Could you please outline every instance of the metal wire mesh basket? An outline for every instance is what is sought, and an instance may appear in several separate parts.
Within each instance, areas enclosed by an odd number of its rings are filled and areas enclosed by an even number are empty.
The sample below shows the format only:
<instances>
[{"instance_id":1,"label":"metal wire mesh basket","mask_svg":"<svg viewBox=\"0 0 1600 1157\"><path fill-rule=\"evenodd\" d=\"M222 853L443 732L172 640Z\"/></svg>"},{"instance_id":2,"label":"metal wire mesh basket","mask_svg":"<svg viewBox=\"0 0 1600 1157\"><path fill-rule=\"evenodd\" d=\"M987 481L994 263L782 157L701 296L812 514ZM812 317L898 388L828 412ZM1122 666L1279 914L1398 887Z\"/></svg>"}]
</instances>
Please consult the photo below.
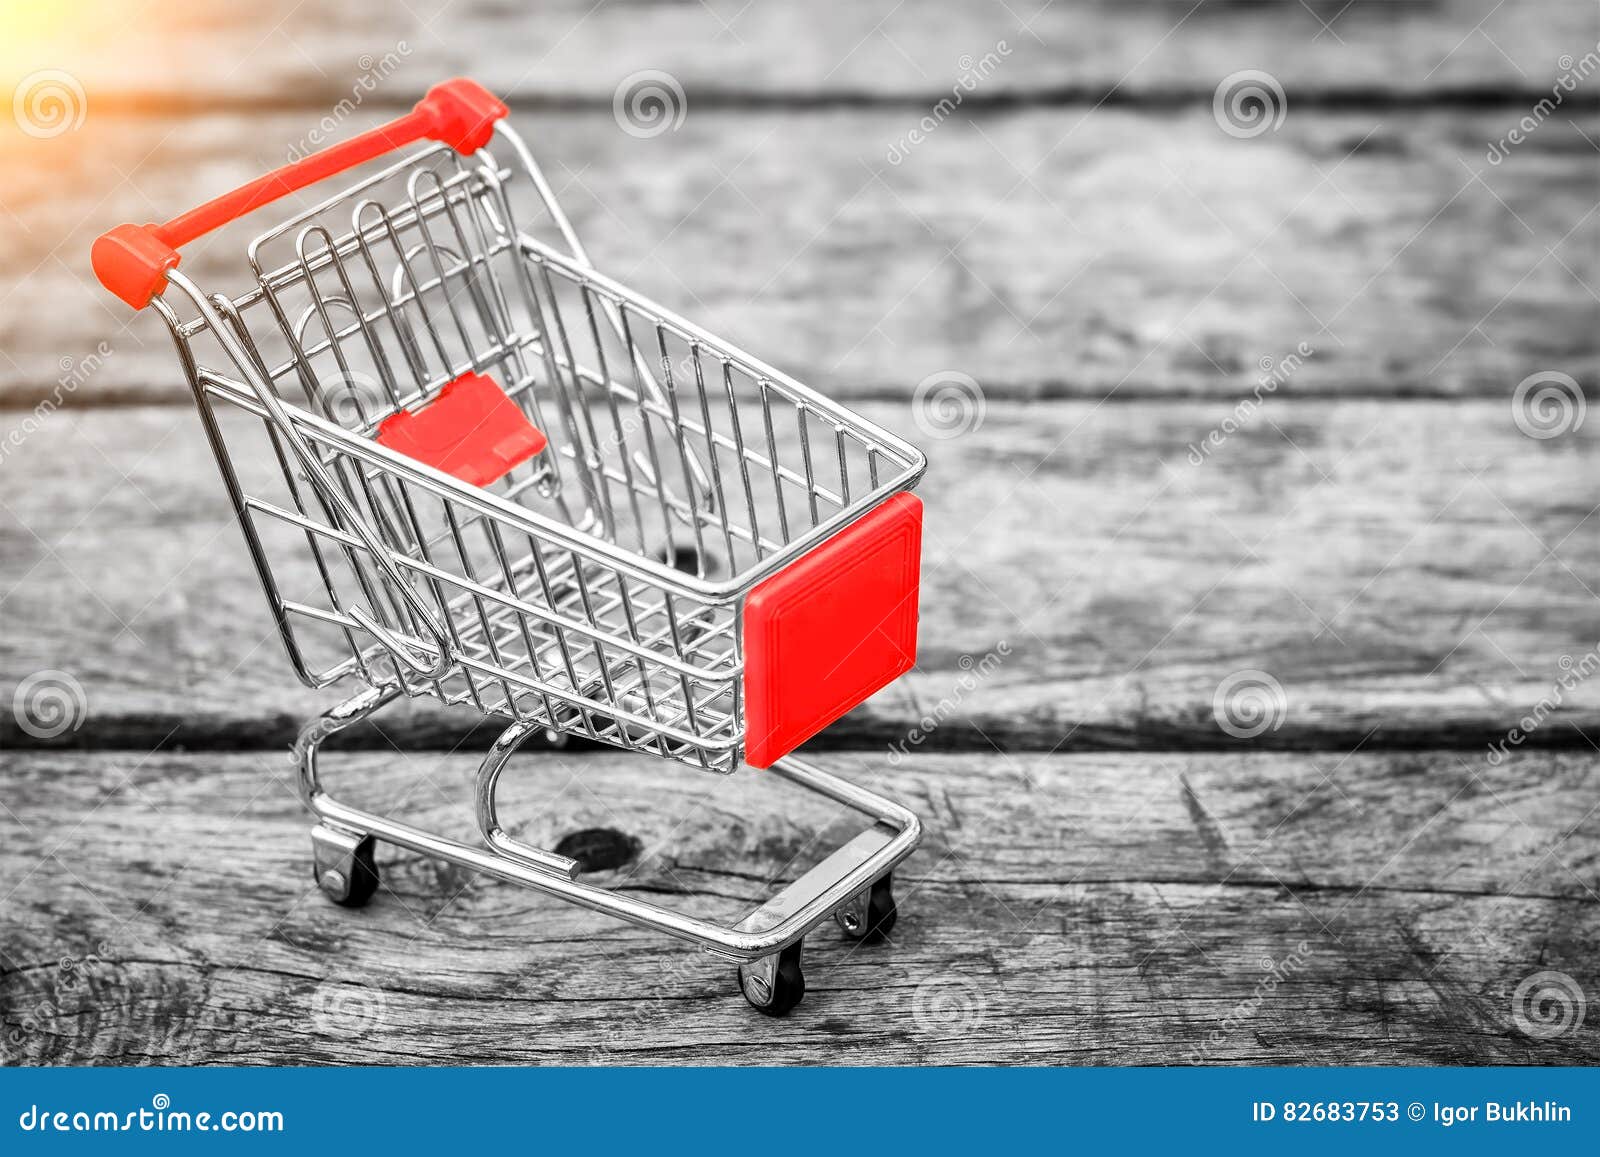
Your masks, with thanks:
<instances>
[{"instance_id":1,"label":"metal wire mesh basket","mask_svg":"<svg viewBox=\"0 0 1600 1157\"><path fill-rule=\"evenodd\" d=\"M913 664L921 507L909 493L926 464L914 447L596 271L500 102L469 81L441 84L407 117L267 176L163 226L118 226L95 244L101 281L135 308L153 304L169 324L279 631L297 675L315 687L356 676L373 690L363 704L422 694L510 721L518 741L530 729L548 728L718 771L779 763L797 745ZM253 286L233 296L205 293L176 267L183 244L274 199L423 138L434 142L259 234L247 248ZM551 855L497 838L489 764L486 840L522 867L551 868ZM562 247L518 228L517 195L531 193ZM909 852L916 828L897 816L892 860ZM348 889L360 856L336 851ZM307 753L308 800L319 793L311 764L318 735ZM381 831L364 812L345 834Z\"/></svg>"}]
</instances>

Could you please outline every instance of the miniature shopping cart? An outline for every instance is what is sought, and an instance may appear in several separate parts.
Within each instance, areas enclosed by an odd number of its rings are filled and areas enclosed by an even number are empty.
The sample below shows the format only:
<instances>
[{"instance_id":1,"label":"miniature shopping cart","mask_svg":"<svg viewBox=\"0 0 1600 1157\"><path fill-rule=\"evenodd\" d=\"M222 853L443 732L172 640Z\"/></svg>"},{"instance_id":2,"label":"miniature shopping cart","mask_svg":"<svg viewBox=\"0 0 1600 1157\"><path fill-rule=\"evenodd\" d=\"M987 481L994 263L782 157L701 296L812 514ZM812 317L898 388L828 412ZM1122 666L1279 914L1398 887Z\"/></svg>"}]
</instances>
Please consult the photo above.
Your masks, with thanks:
<instances>
[{"instance_id":1,"label":"miniature shopping cart","mask_svg":"<svg viewBox=\"0 0 1600 1157\"><path fill-rule=\"evenodd\" d=\"M314 688L353 678L366 688L303 729L296 746L302 793L313 814L314 877L325 894L344 906L364 905L377 889L376 838L686 939L739 964L740 987L753 1006L780 1016L802 997L801 939L832 914L851 938L882 939L896 920L890 873L921 837L914 813L792 756L792 750L914 664L922 507L910 491L926 465L917 449L594 270L525 144L503 123L508 108L470 80L439 84L407 116L262 177L163 225L120 225L95 242L93 264L103 285L136 309L151 305L167 322L283 643L298 677ZM868 816L874 824L731 927L695 918L581 880L578 861L515 839L499 821L496 786L512 752L544 731L594 740L715 772L760 767ZM323 741L401 697L430 696L507 722L476 776L476 846L338 802L323 788L316 759ZM420 150L257 236L247 247L253 283L236 295L206 294L177 267L182 246L281 197L421 141Z\"/></svg>"}]
</instances>

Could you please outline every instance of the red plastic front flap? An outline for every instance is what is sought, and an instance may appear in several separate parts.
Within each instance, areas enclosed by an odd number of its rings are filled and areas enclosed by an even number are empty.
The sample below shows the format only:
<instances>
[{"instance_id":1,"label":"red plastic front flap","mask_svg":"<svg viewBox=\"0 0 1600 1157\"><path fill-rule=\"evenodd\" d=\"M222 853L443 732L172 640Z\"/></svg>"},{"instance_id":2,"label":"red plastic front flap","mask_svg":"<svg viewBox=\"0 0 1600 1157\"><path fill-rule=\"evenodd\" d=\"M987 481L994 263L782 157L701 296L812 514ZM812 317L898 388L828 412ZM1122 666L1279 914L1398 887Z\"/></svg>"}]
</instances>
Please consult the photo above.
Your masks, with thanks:
<instances>
[{"instance_id":1,"label":"red plastic front flap","mask_svg":"<svg viewBox=\"0 0 1600 1157\"><path fill-rule=\"evenodd\" d=\"M474 485L485 486L505 476L514 467L544 450L547 440L491 378L470 371L444 386L436 397L418 412L401 411L381 422L375 439L381 444Z\"/></svg>"},{"instance_id":2,"label":"red plastic front flap","mask_svg":"<svg viewBox=\"0 0 1600 1157\"><path fill-rule=\"evenodd\" d=\"M915 665L923 504L913 494L901 493L889 499L759 586L746 599L743 633L745 665L746 727L745 762L754 767L767 767Z\"/></svg>"}]
</instances>

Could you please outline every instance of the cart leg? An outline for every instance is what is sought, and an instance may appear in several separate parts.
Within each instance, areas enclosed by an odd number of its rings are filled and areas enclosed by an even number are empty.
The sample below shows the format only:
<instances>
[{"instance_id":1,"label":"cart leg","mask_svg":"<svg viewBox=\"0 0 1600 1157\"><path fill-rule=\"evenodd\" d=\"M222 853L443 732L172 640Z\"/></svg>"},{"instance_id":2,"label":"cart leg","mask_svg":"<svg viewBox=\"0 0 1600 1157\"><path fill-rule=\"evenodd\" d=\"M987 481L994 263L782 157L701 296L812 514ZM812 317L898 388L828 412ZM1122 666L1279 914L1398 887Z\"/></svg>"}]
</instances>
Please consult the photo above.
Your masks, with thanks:
<instances>
[{"instance_id":1,"label":"cart leg","mask_svg":"<svg viewBox=\"0 0 1600 1157\"><path fill-rule=\"evenodd\" d=\"M766 1015L783 1016L800 1003L806 988L801 966L803 938L833 915L848 936L861 940L883 939L893 927L896 913L891 871L915 848L921 837L921 822L908 808L790 756L776 762L770 773L873 819L873 823L732 926L716 922L583 881L576 860L513 839L500 822L496 798L499 779L511 756L538 727L516 722L505 729L479 767L476 799L480 844L470 845L331 798L320 782L316 760L323 740L359 722L401 695L396 687L379 687L362 692L304 726L295 746L302 796L319 823L312 832L317 885L335 902L354 907L371 898L379 881L372 851L377 840L548 894L591 910L685 939L738 966L738 982L747 1002Z\"/></svg>"},{"instance_id":2,"label":"cart leg","mask_svg":"<svg viewBox=\"0 0 1600 1157\"><path fill-rule=\"evenodd\" d=\"M317 754L325 739L360 722L398 696L398 689L374 688L360 694L307 723L301 730L294 746L294 756L299 772L299 790L308 807L323 821L312 828L313 877L321 891L334 903L351 908L364 907L375 894L379 883L373 835L324 820L318 803L325 796L318 777Z\"/></svg>"},{"instance_id":3,"label":"cart leg","mask_svg":"<svg viewBox=\"0 0 1600 1157\"><path fill-rule=\"evenodd\" d=\"M555 873L570 881L575 880L579 873L579 866L576 860L545 849L537 848L513 839L504 830L498 817L497 790L499 779L509 759L528 737L543 729L533 724L518 722L507 727L497 739L480 765L476 783L476 814L481 837L491 849L534 870Z\"/></svg>"}]
</instances>

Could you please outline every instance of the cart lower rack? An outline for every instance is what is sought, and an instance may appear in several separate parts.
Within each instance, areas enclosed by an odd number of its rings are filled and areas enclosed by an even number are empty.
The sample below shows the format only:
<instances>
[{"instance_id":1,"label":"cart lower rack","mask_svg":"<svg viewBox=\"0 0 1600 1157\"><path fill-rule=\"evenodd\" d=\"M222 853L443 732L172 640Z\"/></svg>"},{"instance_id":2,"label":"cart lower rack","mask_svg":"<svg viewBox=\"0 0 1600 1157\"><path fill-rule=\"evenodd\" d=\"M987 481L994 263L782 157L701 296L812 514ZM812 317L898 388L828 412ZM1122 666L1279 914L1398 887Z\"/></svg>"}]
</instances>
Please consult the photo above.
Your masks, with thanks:
<instances>
[{"instance_id":1,"label":"cart lower rack","mask_svg":"<svg viewBox=\"0 0 1600 1157\"><path fill-rule=\"evenodd\" d=\"M344 906L365 904L379 886L373 841L383 840L689 940L740 964L740 986L752 1005L777 1016L801 999L801 939L832 914L849 937L881 940L895 923L891 871L917 844L921 828L913 812L795 758L794 748L914 665L922 508L911 492L926 463L914 447L596 271L500 101L468 80L439 84L407 116L271 173L163 225L120 225L97 240L92 257L102 284L134 308L152 307L166 320L285 649L298 678L314 688L354 680L364 689L304 728L296 748L320 888ZM697 919L581 881L575 860L516 840L499 821L496 789L512 753L539 731L582 737L719 773L757 766L869 817L871 826L732 927ZM323 788L317 758L323 741L399 698L424 696L505 722L477 775L477 845L446 838L338 801ZM420 149L258 235L248 245L251 284L235 295L205 293L178 268L180 247L287 195L419 142Z\"/></svg>"}]
</instances>

